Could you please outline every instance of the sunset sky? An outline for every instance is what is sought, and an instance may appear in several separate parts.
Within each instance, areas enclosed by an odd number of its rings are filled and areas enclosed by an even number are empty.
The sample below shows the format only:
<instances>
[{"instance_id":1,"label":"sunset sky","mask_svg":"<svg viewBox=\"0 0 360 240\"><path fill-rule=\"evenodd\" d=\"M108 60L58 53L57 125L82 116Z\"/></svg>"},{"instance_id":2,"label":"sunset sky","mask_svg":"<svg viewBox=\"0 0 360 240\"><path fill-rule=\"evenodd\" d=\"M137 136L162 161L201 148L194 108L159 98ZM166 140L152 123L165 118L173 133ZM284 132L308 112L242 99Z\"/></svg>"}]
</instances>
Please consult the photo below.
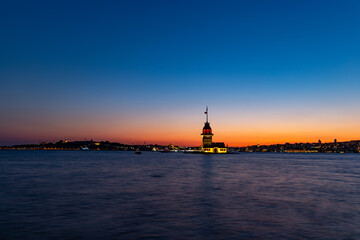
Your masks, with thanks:
<instances>
[{"instance_id":1,"label":"sunset sky","mask_svg":"<svg viewBox=\"0 0 360 240\"><path fill-rule=\"evenodd\" d=\"M306 142L360 139L360 1L305 1L270 1L266 0L220 1L183 1L1 1L0 9L0 145L8 145L65 139L72 140L106 140L124 143L174 144L196 146L201 145L201 132L205 119L204 110L209 105L209 119L214 135L213 140L224 142L230 146L242 146L260 144Z\"/></svg>"}]
</instances>

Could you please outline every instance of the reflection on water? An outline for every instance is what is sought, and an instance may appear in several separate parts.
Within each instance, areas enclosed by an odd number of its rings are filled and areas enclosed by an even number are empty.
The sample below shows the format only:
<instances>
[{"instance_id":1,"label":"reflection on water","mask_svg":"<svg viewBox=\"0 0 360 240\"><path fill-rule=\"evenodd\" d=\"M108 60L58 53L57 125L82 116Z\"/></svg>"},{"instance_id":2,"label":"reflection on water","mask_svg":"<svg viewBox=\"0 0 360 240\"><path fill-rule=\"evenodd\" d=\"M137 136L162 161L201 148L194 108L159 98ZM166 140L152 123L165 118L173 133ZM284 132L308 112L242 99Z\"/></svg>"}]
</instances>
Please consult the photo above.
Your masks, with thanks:
<instances>
[{"instance_id":1,"label":"reflection on water","mask_svg":"<svg viewBox=\"0 0 360 240\"><path fill-rule=\"evenodd\" d=\"M128 152L29 151L0 151L0 239L62 239L77 238L96 239L100 238L115 239L297 239L360 239L360 155L286 154L262 154L258 153L225 155L207 155L171 153L165 154L146 152L140 155Z\"/></svg>"}]
</instances>

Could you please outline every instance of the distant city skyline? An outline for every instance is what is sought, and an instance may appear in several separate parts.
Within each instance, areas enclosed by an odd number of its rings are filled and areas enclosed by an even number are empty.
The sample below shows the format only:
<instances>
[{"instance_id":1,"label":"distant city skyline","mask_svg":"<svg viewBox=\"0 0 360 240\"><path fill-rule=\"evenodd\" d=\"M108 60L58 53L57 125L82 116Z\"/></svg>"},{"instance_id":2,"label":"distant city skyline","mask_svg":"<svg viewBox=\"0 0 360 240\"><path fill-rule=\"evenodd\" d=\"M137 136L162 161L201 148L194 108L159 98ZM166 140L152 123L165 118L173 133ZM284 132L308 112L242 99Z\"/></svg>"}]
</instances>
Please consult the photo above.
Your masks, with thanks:
<instances>
[{"instance_id":1,"label":"distant city skyline","mask_svg":"<svg viewBox=\"0 0 360 240\"><path fill-rule=\"evenodd\" d=\"M360 135L360 14L360 1L254 1L136 1L106 3L93 1L57 2L41 1L37 2L21 1L0 3L1 38L0 43L0 145L34 143L64 139L75 140L91 139L112 141L130 144L173 144L200 146L205 107L209 106L210 118L215 140L233 146L304 142L316 142L320 139L324 142L357 140Z\"/></svg>"}]
</instances>

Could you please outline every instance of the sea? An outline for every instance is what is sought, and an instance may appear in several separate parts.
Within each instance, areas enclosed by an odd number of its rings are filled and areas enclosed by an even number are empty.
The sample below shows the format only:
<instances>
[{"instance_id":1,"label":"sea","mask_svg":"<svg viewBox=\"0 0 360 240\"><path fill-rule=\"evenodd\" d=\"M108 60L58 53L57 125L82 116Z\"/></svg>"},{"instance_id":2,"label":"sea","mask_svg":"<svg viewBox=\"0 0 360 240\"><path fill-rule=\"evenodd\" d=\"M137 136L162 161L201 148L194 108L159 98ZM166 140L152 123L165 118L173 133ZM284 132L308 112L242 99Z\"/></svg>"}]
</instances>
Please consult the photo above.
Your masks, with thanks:
<instances>
[{"instance_id":1,"label":"sea","mask_svg":"<svg viewBox=\"0 0 360 240\"><path fill-rule=\"evenodd\" d=\"M0 150L0 239L337 239L360 239L360 154L297 154L275 153L247 153L216 155L146 152L138 153L122 151L62 151Z\"/></svg>"}]
</instances>

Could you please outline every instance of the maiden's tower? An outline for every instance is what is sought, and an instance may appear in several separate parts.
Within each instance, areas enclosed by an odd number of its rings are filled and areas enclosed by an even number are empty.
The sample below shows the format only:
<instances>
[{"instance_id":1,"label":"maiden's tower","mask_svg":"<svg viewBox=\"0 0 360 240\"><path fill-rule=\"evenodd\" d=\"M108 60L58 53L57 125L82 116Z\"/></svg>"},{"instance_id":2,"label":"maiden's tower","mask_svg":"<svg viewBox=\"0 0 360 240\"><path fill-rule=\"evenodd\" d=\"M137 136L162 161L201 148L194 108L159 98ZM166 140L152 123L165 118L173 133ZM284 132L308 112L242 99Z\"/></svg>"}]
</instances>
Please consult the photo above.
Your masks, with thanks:
<instances>
[{"instance_id":1,"label":"maiden's tower","mask_svg":"<svg viewBox=\"0 0 360 240\"><path fill-rule=\"evenodd\" d=\"M204 153L227 153L227 148L223 142L212 142L212 137L213 135L212 130L208 121L208 107L206 107L206 112L205 110L206 117L206 121L203 128L202 133L203 140L201 148L201 152Z\"/></svg>"}]
</instances>

